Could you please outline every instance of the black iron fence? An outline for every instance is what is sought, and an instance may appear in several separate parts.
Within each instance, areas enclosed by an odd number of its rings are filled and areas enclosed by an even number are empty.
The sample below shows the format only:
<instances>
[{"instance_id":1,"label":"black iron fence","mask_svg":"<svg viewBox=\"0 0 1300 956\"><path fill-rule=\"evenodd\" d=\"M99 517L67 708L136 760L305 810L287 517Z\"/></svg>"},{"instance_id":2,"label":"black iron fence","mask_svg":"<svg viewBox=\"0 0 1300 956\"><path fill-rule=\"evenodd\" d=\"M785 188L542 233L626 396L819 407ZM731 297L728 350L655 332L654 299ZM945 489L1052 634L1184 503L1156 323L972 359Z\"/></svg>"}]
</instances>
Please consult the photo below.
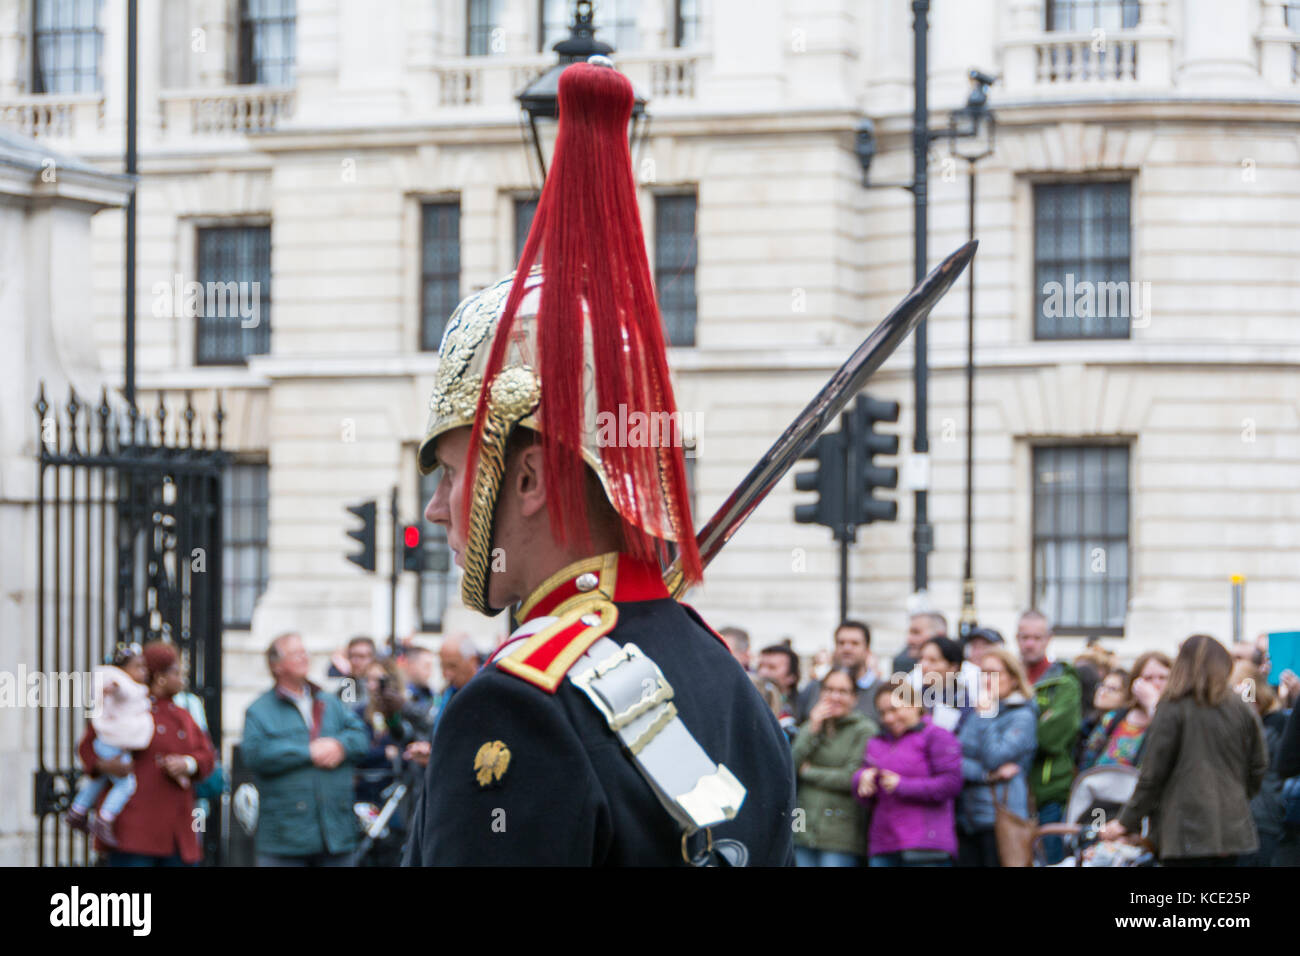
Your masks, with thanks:
<instances>
[{"instance_id":1,"label":"black iron fence","mask_svg":"<svg viewBox=\"0 0 1300 956\"><path fill-rule=\"evenodd\" d=\"M229 458L221 449L224 414L218 395L210 415L199 416L187 391L183 408L173 416L161 394L151 415L112 405L106 391L96 406L86 405L72 390L61 409L48 404L43 384L35 406L40 431L36 499L37 594L35 668L48 678L88 675L120 643L164 639L176 644L188 666L189 688L201 700L214 746L221 746L222 526L222 482ZM73 865L91 862L89 842L62 822L78 776L76 751L86 723L84 706L41 706L36 715L34 806L37 817L36 845L38 865ZM221 802L213 801L204 829L205 861L220 861Z\"/></svg>"}]
</instances>

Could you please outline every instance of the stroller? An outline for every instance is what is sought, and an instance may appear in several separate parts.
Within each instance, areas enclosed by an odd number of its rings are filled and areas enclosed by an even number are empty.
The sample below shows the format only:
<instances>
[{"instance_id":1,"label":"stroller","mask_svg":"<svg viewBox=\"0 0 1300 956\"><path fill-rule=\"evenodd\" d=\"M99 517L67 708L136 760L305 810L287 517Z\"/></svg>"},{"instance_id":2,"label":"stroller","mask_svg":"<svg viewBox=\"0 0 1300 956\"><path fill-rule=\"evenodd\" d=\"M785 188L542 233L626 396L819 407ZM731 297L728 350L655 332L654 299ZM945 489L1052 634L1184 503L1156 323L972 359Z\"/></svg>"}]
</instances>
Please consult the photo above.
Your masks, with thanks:
<instances>
[{"instance_id":1,"label":"stroller","mask_svg":"<svg viewBox=\"0 0 1300 956\"><path fill-rule=\"evenodd\" d=\"M1138 846L1115 842L1100 842L1100 831L1107 821L1114 818L1133 794L1139 778L1139 769L1125 765L1109 764L1090 768L1077 776L1072 784L1063 822L1038 825L1033 842L1034 866L1044 866L1041 844L1046 837L1059 836L1065 841L1067 853L1063 861L1055 866L1106 866L1129 867L1155 865L1154 848L1144 835Z\"/></svg>"}]
</instances>

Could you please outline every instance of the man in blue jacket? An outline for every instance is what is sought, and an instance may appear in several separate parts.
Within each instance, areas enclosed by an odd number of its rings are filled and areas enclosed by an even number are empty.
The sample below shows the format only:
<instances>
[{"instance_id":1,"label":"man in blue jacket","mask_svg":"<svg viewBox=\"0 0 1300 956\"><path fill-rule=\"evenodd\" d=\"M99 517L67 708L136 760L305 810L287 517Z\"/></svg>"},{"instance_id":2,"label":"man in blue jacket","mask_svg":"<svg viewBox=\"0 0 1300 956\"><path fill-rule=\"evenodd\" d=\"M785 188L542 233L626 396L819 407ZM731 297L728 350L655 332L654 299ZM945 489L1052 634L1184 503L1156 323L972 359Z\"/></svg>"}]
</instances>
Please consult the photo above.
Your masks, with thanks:
<instances>
[{"instance_id":1,"label":"man in blue jacket","mask_svg":"<svg viewBox=\"0 0 1300 956\"><path fill-rule=\"evenodd\" d=\"M306 680L310 661L299 634L289 633L277 637L267 649L267 663L276 684L252 703L246 713L241 750L244 763L254 774L260 804L257 840L258 866L340 866L348 864L358 838L358 826L353 813L353 764L367 754L368 738L363 723L340 699Z\"/></svg>"}]
</instances>

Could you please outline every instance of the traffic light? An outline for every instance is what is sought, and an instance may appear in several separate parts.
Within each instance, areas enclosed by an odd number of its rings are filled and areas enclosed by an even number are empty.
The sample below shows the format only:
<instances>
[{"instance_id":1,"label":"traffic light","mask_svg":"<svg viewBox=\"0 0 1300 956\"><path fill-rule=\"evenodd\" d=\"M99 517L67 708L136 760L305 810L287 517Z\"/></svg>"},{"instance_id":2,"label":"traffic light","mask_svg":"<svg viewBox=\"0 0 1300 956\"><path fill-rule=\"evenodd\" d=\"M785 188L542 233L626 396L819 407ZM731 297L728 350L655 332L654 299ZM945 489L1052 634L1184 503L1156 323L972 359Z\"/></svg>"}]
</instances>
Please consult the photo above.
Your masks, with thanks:
<instances>
[{"instance_id":1,"label":"traffic light","mask_svg":"<svg viewBox=\"0 0 1300 956\"><path fill-rule=\"evenodd\" d=\"M347 535L361 544L361 552L347 555L348 560L367 571L374 572L376 567L376 501L370 500L361 504L347 507L348 512L362 520L361 529L348 530Z\"/></svg>"},{"instance_id":2,"label":"traffic light","mask_svg":"<svg viewBox=\"0 0 1300 956\"><path fill-rule=\"evenodd\" d=\"M818 463L816 469L795 474L795 490L818 492L816 503L797 504L794 509L794 520L799 523L817 523L831 528L837 540L847 533L844 510L845 496L845 449L843 432L821 434L812 447L801 456L801 460L812 460Z\"/></svg>"},{"instance_id":3,"label":"traffic light","mask_svg":"<svg viewBox=\"0 0 1300 956\"><path fill-rule=\"evenodd\" d=\"M424 569L424 550L421 545L421 533L419 525L405 525L402 534L403 570L421 573Z\"/></svg>"},{"instance_id":4,"label":"traffic light","mask_svg":"<svg viewBox=\"0 0 1300 956\"><path fill-rule=\"evenodd\" d=\"M899 436L875 431L880 423L897 423L899 415L898 402L878 400L861 393L848 417L849 442L848 473L850 521L854 524L868 524L874 521L892 521L897 519L897 502L876 498L873 493L876 488L895 489L898 483L898 468L877 465L874 460L876 455L897 455L899 447Z\"/></svg>"}]
</instances>

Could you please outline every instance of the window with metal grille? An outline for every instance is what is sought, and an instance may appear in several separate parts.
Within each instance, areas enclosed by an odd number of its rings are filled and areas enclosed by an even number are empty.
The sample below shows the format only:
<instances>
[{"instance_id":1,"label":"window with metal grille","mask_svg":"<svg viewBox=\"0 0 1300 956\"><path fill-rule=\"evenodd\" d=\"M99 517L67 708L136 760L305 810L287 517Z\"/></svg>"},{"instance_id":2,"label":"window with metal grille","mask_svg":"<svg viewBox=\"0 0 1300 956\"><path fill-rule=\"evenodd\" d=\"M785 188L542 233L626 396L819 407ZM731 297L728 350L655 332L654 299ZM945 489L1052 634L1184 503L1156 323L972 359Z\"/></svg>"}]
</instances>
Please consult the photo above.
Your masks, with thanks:
<instances>
[{"instance_id":1,"label":"window with metal grille","mask_svg":"<svg viewBox=\"0 0 1300 956\"><path fill-rule=\"evenodd\" d=\"M223 578L223 613L225 626L234 629L249 629L255 602L266 590L269 574L268 547L268 498L269 468L267 464L235 463L230 466L223 487L223 506L222 510L223 540L222 568Z\"/></svg>"},{"instance_id":2,"label":"window with metal grille","mask_svg":"<svg viewBox=\"0 0 1300 956\"><path fill-rule=\"evenodd\" d=\"M1128 338L1135 304L1132 300L1137 288L1130 281L1130 184L1126 182L1043 184L1035 186L1035 228L1036 314L1035 337L1039 339Z\"/></svg>"},{"instance_id":3,"label":"window with metal grille","mask_svg":"<svg viewBox=\"0 0 1300 956\"><path fill-rule=\"evenodd\" d=\"M421 261L422 303L421 346L424 350L435 351L439 348L446 323L460 300L460 207L458 202L425 203L422 210L422 257Z\"/></svg>"},{"instance_id":4,"label":"window with metal grille","mask_svg":"<svg viewBox=\"0 0 1300 956\"><path fill-rule=\"evenodd\" d=\"M616 51L624 52L638 49L640 41L637 23L637 0L594 0L592 17L596 38L613 46ZM568 0L540 0L539 18L541 25L539 51L549 51L557 42L568 37L573 21L573 4Z\"/></svg>"},{"instance_id":5,"label":"window with metal grille","mask_svg":"<svg viewBox=\"0 0 1300 956\"><path fill-rule=\"evenodd\" d=\"M675 7L675 46L680 48L691 47L699 43L701 32L701 0L676 0Z\"/></svg>"},{"instance_id":6,"label":"window with metal grille","mask_svg":"<svg viewBox=\"0 0 1300 956\"><path fill-rule=\"evenodd\" d=\"M60 93L98 93L102 88L99 68L103 45L103 34L101 28L101 0L34 0L32 7L31 92L39 94Z\"/></svg>"},{"instance_id":7,"label":"window with metal grille","mask_svg":"<svg viewBox=\"0 0 1300 956\"><path fill-rule=\"evenodd\" d=\"M468 0L467 14L466 51L469 56L480 56L505 52L503 45L498 40L498 48L493 49L493 33L501 27L502 0Z\"/></svg>"},{"instance_id":8,"label":"window with metal grille","mask_svg":"<svg viewBox=\"0 0 1300 956\"><path fill-rule=\"evenodd\" d=\"M675 346L694 346L696 338L697 301L696 297L697 237L696 225L697 197L693 194L661 194L655 197L655 279L660 311L665 324L669 344Z\"/></svg>"},{"instance_id":9,"label":"window with metal grille","mask_svg":"<svg viewBox=\"0 0 1300 956\"><path fill-rule=\"evenodd\" d=\"M1089 32L1096 29L1112 30L1129 29L1137 26L1140 14L1140 0L1048 0L1046 7L1047 29L1053 31L1070 31Z\"/></svg>"},{"instance_id":10,"label":"window with metal grille","mask_svg":"<svg viewBox=\"0 0 1300 956\"><path fill-rule=\"evenodd\" d=\"M430 523L421 518L421 546L424 552L424 569L419 576L419 613L422 631L441 631L453 574L451 554L447 541L446 531L442 526ZM437 469L428 475L421 475L419 481L421 515L435 492L441 476L441 470Z\"/></svg>"},{"instance_id":11,"label":"window with metal grille","mask_svg":"<svg viewBox=\"0 0 1300 956\"><path fill-rule=\"evenodd\" d=\"M515 198L514 203L514 250L515 262L517 263L524 247L537 209L537 198Z\"/></svg>"},{"instance_id":12,"label":"window with metal grille","mask_svg":"<svg viewBox=\"0 0 1300 956\"><path fill-rule=\"evenodd\" d=\"M1300 32L1300 0L1286 0L1285 7L1285 21L1290 30L1294 32Z\"/></svg>"},{"instance_id":13,"label":"window with metal grille","mask_svg":"<svg viewBox=\"0 0 1300 956\"><path fill-rule=\"evenodd\" d=\"M270 226L201 227L197 231L197 275L201 293L196 338L196 364L241 364L249 355L269 353L271 312Z\"/></svg>"},{"instance_id":14,"label":"window with metal grille","mask_svg":"<svg viewBox=\"0 0 1300 956\"><path fill-rule=\"evenodd\" d=\"M296 0L240 0L240 83L279 86L292 86L294 82L296 35Z\"/></svg>"},{"instance_id":15,"label":"window with metal grille","mask_svg":"<svg viewBox=\"0 0 1300 956\"><path fill-rule=\"evenodd\" d=\"M1129 447L1120 445L1087 445L1079 446L1043 446L1033 449L1033 604L1051 617L1057 632L1122 633L1129 589Z\"/></svg>"}]
</instances>

